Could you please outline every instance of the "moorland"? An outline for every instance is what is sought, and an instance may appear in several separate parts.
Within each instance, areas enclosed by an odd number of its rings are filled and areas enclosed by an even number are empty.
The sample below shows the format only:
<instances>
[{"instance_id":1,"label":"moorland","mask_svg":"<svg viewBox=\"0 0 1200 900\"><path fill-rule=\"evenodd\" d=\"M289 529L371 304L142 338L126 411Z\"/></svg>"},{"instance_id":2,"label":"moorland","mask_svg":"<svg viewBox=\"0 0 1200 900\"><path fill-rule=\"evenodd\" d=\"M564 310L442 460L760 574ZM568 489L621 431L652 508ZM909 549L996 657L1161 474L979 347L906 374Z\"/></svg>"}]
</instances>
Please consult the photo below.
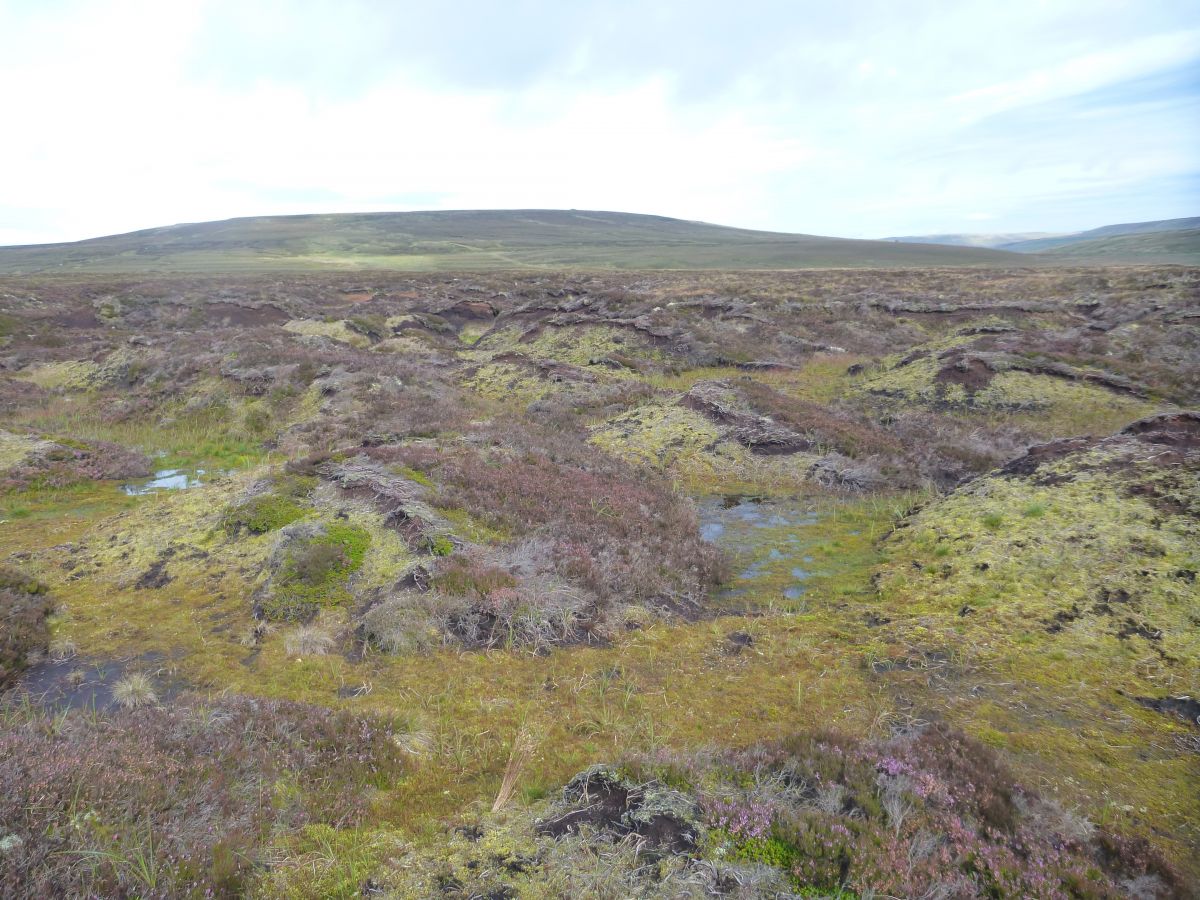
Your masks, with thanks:
<instances>
[{"instance_id":1,"label":"moorland","mask_svg":"<svg viewBox=\"0 0 1200 900\"><path fill-rule=\"evenodd\" d=\"M723 271L583 271L309 272L34 272L0 278L0 682L0 891L7 896L885 897L1188 897L1200 877L1200 412L1200 270L1181 266L1032 267L997 251L913 246L895 252L953 254L903 268Z\"/></svg>"}]
</instances>

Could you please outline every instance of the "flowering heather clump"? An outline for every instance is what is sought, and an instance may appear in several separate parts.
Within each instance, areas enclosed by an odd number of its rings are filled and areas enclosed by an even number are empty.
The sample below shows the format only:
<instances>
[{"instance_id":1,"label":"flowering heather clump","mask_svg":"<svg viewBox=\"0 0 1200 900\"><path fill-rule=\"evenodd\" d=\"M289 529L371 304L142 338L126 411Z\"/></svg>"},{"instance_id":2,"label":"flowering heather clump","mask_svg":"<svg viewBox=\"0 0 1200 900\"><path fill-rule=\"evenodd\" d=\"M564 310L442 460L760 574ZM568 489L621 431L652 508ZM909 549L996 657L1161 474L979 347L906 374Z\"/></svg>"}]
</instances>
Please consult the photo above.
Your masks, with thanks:
<instances>
[{"instance_id":1,"label":"flowering heather clump","mask_svg":"<svg viewBox=\"0 0 1200 900\"><path fill-rule=\"evenodd\" d=\"M302 704L232 697L210 706L195 702L171 708L145 706L106 718L72 714L63 720L17 708L3 709L7 726L0 734L0 826L10 845L0 866L0 894L7 897L76 896L234 896L243 894L265 845L309 823L351 828L364 818L372 787L400 774L402 753L380 721Z\"/></svg>"},{"instance_id":2,"label":"flowering heather clump","mask_svg":"<svg viewBox=\"0 0 1200 900\"><path fill-rule=\"evenodd\" d=\"M759 839L767 837L770 833L774 810L769 804L753 800L730 800L712 799L702 805L706 815L709 827L720 829L728 832L735 837Z\"/></svg>"},{"instance_id":3,"label":"flowering heather clump","mask_svg":"<svg viewBox=\"0 0 1200 900\"><path fill-rule=\"evenodd\" d=\"M711 857L740 864L763 864L785 870L797 890L869 892L900 897L943 897L1116 898L1129 895L1134 884L1149 897L1187 897L1178 875L1144 843L1104 832L1086 833L1046 827L1056 808L1021 789L990 751L961 733L933 727L883 743L860 742L833 734L803 734L720 756L655 755L631 766L639 778L662 776L706 785L702 803Z\"/></svg>"}]
</instances>

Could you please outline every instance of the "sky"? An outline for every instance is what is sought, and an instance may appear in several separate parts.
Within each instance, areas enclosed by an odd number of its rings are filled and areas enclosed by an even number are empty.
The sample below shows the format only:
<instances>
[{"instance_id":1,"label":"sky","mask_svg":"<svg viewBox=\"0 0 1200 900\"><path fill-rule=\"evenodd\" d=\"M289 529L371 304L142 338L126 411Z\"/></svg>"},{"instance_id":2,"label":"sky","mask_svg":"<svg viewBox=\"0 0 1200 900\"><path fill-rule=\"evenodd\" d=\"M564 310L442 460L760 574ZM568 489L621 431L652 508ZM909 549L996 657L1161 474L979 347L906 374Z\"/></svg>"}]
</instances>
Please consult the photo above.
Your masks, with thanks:
<instances>
[{"instance_id":1,"label":"sky","mask_svg":"<svg viewBox=\"0 0 1200 900\"><path fill-rule=\"evenodd\" d=\"M91 0L0 0L0 244L64 241L176 223L253 215L419 209L570 208L641 212L768 230L859 237L968 232L1074 231L1114 223L1200 215L1200 5L1193 0L904 0L739 0L494 0L337 0Z\"/></svg>"}]
</instances>

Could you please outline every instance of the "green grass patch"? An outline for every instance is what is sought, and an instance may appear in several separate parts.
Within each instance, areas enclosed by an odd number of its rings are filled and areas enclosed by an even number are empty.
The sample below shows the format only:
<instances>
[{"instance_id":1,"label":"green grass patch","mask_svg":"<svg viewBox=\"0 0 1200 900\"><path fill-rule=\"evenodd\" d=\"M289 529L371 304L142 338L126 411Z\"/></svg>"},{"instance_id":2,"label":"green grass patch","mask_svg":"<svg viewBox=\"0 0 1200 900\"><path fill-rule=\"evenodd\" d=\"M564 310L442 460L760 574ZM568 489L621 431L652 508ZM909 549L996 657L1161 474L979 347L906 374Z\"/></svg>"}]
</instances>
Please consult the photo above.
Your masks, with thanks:
<instances>
[{"instance_id":1,"label":"green grass patch","mask_svg":"<svg viewBox=\"0 0 1200 900\"><path fill-rule=\"evenodd\" d=\"M434 482L424 473L416 469L402 465L396 465L391 468L396 473L416 483L426 487L432 487Z\"/></svg>"}]
</instances>

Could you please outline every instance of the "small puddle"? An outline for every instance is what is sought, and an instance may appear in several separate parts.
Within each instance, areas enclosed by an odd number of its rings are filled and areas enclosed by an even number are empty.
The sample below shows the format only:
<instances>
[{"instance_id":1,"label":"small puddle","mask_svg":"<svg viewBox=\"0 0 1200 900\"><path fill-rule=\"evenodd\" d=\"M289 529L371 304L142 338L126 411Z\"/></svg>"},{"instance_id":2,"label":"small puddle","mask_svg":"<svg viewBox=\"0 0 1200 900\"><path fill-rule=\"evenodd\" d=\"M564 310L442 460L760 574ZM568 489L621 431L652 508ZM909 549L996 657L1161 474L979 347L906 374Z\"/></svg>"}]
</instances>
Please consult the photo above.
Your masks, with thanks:
<instances>
[{"instance_id":1,"label":"small puddle","mask_svg":"<svg viewBox=\"0 0 1200 900\"><path fill-rule=\"evenodd\" d=\"M805 532L819 521L818 516L811 508L793 501L779 501L737 495L700 502L701 537L706 541L717 544L732 555L737 573L731 581L717 596L718 601L759 598L763 603L782 598L791 601L799 600L807 590L804 582L817 573L807 567L815 560L810 551L817 537Z\"/></svg>"},{"instance_id":2,"label":"small puddle","mask_svg":"<svg viewBox=\"0 0 1200 900\"><path fill-rule=\"evenodd\" d=\"M113 686L129 672L145 672L150 676L157 702L169 700L181 691L183 685L178 679L167 676L160 666L165 660L165 655L149 651L131 662L111 660L76 658L63 661L48 660L35 664L23 672L12 693L46 709L84 709L105 712L118 708L120 704L113 696Z\"/></svg>"},{"instance_id":3,"label":"small puddle","mask_svg":"<svg viewBox=\"0 0 1200 900\"><path fill-rule=\"evenodd\" d=\"M153 493L164 490L183 490L198 486L203 483L202 479L207 473L202 469L187 470L183 469L165 469L156 471L151 478L122 485L122 491L127 495L135 496Z\"/></svg>"}]
</instances>

